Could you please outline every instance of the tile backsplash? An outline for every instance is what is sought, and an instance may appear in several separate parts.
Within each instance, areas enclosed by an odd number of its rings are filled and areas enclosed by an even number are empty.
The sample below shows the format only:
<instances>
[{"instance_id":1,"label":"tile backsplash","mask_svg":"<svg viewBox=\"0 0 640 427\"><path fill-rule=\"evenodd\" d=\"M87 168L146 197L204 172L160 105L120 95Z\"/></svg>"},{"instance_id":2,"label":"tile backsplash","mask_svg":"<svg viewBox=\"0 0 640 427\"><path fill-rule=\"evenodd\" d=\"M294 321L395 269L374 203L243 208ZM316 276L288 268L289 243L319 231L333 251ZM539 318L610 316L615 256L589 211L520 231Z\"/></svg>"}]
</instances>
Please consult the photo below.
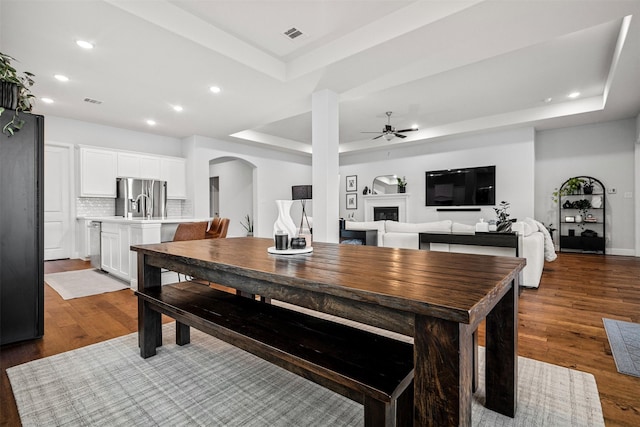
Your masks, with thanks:
<instances>
[{"instance_id":1,"label":"tile backsplash","mask_svg":"<svg viewBox=\"0 0 640 427\"><path fill-rule=\"evenodd\" d=\"M79 217L90 217L111 216L115 216L115 199L105 198L76 198L76 215ZM167 217L175 217L188 216L192 215L192 205L186 201L180 200L167 200Z\"/></svg>"},{"instance_id":2,"label":"tile backsplash","mask_svg":"<svg viewBox=\"0 0 640 427\"><path fill-rule=\"evenodd\" d=\"M105 198L76 198L76 214L78 217L99 216L115 216L115 199Z\"/></svg>"}]
</instances>

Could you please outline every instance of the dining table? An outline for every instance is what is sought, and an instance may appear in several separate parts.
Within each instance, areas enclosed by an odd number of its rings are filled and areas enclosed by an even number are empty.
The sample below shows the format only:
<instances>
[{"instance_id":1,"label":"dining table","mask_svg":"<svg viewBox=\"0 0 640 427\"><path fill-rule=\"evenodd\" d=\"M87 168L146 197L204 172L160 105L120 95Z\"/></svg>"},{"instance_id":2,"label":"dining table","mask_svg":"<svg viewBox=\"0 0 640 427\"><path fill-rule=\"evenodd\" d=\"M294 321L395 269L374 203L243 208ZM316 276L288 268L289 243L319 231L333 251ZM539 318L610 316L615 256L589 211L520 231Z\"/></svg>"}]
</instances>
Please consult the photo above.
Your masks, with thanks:
<instances>
[{"instance_id":1,"label":"dining table","mask_svg":"<svg viewBox=\"0 0 640 427\"><path fill-rule=\"evenodd\" d=\"M161 286L161 269L168 269L233 289L244 295L258 295L266 301L277 300L412 337L414 344L414 426L471 426L474 370L477 366L476 330L481 322L485 321L485 407L504 415L514 417L517 408L518 286L525 259L519 258L315 242L303 253L273 251L274 242L271 238L240 237L174 242L132 246L138 257L138 291ZM139 333L153 333L145 324L147 313L141 309L139 319Z\"/></svg>"}]
</instances>

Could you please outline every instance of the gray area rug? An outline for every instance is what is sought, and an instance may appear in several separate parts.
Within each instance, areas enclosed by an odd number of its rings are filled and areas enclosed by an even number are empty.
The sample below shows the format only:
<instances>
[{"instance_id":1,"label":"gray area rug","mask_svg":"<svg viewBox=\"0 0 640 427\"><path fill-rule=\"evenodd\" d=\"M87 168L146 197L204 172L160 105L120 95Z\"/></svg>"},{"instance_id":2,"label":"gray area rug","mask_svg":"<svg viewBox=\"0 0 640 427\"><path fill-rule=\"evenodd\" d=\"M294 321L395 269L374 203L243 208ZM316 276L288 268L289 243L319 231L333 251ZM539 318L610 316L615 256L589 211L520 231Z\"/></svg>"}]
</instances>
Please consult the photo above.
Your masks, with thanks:
<instances>
[{"instance_id":1,"label":"gray area rug","mask_svg":"<svg viewBox=\"0 0 640 427\"><path fill-rule=\"evenodd\" d=\"M640 377L640 324L603 318L604 325L618 372L629 375Z\"/></svg>"},{"instance_id":2,"label":"gray area rug","mask_svg":"<svg viewBox=\"0 0 640 427\"><path fill-rule=\"evenodd\" d=\"M44 277L45 282L59 294L65 300L116 291L130 288L129 284L101 271L93 269L86 269L81 270L47 274Z\"/></svg>"},{"instance_id":3,"label":"gray area rug","mask_svg":"<svg viewBox=\"0 0 640 427\"><path fill-rule=\"evenodd\" d=\"M194 329L191 344L180 347L173 344L175 323L164 325L164 345L154 357L144 360L139 357L136 333L7 369L23 426L64 425L119 426L192 426L363 426L363 409L361 405ZM524 358L519 358L519 379L518 410L515 420L483 408L484 386L483 381L474 397L472 417L474 426L605 426L594 376L589 374ZM480 361L483 368L484 359L482 351Z\"/></svg>"}]
</instances>

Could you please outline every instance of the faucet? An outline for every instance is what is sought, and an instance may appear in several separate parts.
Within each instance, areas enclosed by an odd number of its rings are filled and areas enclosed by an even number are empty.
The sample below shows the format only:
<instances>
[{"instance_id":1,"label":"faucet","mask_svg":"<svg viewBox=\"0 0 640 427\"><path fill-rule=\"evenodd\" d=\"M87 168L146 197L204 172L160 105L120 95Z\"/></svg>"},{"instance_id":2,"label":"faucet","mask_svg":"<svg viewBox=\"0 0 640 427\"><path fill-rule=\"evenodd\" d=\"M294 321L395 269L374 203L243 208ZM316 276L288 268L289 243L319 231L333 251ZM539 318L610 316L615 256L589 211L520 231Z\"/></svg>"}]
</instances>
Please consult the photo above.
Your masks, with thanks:
<instances>
[{"instance_id":1,"label":"faucet","mask_svg":"<svg viewBox=\"0 0 640 427\"><path fill-rule=\"evenodd\" d=\"M140 198L144 197L145 199L144 208L143 212L147 219L151 219L152 214L150 210L151 206L150 198L147 194L141 193L136 197L135 201L136 205L139 202Z\"/></svg>"}]
</instances>

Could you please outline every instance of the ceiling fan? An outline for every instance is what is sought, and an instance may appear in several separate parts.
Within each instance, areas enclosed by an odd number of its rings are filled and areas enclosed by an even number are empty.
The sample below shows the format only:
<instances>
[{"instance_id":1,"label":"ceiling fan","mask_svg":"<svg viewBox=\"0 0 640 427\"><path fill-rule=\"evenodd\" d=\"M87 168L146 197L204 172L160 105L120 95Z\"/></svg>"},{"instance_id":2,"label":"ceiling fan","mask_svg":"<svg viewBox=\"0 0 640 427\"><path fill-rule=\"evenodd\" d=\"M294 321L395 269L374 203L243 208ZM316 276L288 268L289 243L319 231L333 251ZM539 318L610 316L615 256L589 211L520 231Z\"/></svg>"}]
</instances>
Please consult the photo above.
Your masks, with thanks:
<instances>
[{"instance_id":1,"label":"ceiling fan","mask_svg":"<svg viewBox=\"0 0 640 427\"><path fill-rule=\"evenodd\" d=\"M390 121L392 113L391 111L387 111L386 114L388 118L388 122L383 128L382 132L360 132L363 133L377 133L381 134L371 139L375 140L383 136L387 141L391 141L395 137L406 138L406 135L403 135L404 132L417 131L418 129L417 127L407 128L409 129L396 130L392 125L391 127Z\"/></svg>"}]
</instances>

